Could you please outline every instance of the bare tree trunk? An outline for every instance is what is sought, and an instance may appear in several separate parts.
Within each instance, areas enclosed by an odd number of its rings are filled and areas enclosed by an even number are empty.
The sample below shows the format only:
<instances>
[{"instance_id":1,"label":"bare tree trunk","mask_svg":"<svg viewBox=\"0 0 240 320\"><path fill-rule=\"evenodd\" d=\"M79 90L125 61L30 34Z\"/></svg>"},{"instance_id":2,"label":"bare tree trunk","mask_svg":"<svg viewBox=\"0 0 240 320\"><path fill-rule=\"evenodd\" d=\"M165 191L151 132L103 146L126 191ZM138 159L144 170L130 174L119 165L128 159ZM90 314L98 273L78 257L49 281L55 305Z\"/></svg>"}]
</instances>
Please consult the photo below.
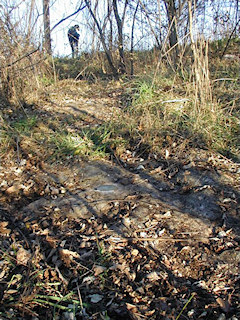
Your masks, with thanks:
<instances>
[{"instance_id":1,"label":"bare tree trunk","mask_svg":"<svg viewBox=\"0 0 240 320\"><path fill-rule=\"evenodd\" d=\"M133 58L134 58L133 56L134 40L134 33L135 21L137 12L140 2L140 0L138 0L138 2L134 12L133 17L131 33L131 49L130 51L131 55L130 59L131 63L131 72L130 70L131 77L134 73L134 69Z\"/></svg>"},{"instance_id":2,"label":"bare tree trunk","mask_svg":"<svg viewBox=\"0 0 240 320\"><path fill-rule=\"evenodd\" d=\"M174 47L174 62L176 65L176 61L178 54L178 47L177 42L178 44L177 29L176 8L175 4L175 0L164 0L164 2L167 13L169 24L169 25L171 28L170 32L169 41L170 47Z\"/></svg>"},{"instance_id":3,"label":"bare tree trunk","mask_svg":"<svg viewBox=\"0 0 240 320\"><path fill-rule=\"evenodd\" d=\"M239 0L236 0L236 10L235 21L237 22L235 22L237 25L239 14ZM236 33L237 29L236 28L235 32L235 36L237 36L237 31Z\"/></svg>"},{"instance_id":4,"label":"bare tree trunk","mask_svg":"<svg viewBox=\"0 0 240 320\"><path fill-rule=\"evenodd\" d=\"M93 31L92 46L92 53L96 52L95 51L95 44L96 28L96 24L94 20L93 27ZM98 1L96 1L93 12L96 17L97 5L98 7Z\"/></svg>"},{"instance_id":5,"label":"bare tree trunk","mask_svg":"<svg viewBox=\"0 0 240 320\"><path fill-rule=\"evenodd\" d=\"M30 42L31 36L33 25L33 16L34 12L35 0L31 0L31 1L28 17L27 32L27 41Z\"/></svg>"},{"instance_id":6,"label":"bare tree trunk","mask_svg":"<svg viewBox=\"0 0 240 320\"><path fill-rule=\"evenodd\" d=\"M103 46L104 50L105 53L110 67L115 77L118 73L113 63L113 61L111 53L108 48L106 44L105 38L101 27L94 13L91 8L91 6L89 0L85 0L86 5L97 27L99 34L101 42Z\"/></svg>"},{"instance_id":7,"label":"bare tree trunk","mask_svg":"<svg viewBox=\"0 0 240 320\"><path fill-rule=\"evenodd\" d=\"M113 22L111 18L110 19L111 13L111 5L110 0L108 0L108 17L110 25L109 36L108 43L109 41L109 48L110 52L112 52L113 46Z\"/></svg>"},{"instance_id":8,"label":"bare tree trunk","mask_svg":"<svg viewBox=\"0 0 240 320\"><path fill-rule=\"evenodd\" d=\"M162 26L161 11L161 7L160 0L157 0L158 9L159 13L159 37L161 42L162 40L162 34L161 30Z\"/></svg>"},{"instance_id":9,"label":"bare tree trunk","mask_svg":"<svg viewBox=\"0 0 240 320\"><path fill-rule=\"evenodd\" d=\"M50 0L43 0L43 10L44 28L44 47L47 53L51 55L52 54L51 41L50 23L50 12L49 8L50 4Z\"/></svg>"},{"instance_id":10,"label":"bare tree trunk","mask_svg":"<svg viewBox=\"0 0 240 320\"><path fill-rule=\"evenodd\" d=\"M118 49L120 58L119 65L119 69L120 73L124 73L126 72L126 68L124 56L123 39L123 29L124 15L121 20L118 11L117 4L117 0L113 0L113 8L116 21L118 30ZM128 0L125 1L125 6L124 11L125 13L126 6L128 2Z\"/></svg>"}]
</instances>

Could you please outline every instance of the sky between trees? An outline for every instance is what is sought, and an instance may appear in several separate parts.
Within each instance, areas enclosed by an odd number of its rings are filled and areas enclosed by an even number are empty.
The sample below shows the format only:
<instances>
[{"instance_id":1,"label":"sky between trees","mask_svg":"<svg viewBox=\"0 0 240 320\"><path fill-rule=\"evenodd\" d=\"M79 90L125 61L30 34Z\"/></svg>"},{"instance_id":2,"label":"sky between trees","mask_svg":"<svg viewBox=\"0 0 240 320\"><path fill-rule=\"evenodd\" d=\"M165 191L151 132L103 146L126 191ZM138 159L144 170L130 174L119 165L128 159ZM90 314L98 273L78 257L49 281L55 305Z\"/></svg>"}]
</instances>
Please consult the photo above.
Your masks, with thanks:
<instances>
[{"instance_id":1,"label":"sky between trees","mask_svg":"<svg viewBox=\"0 0 240 320\"><path fill-rule=\"evenodd\" d=\"M120 17L122 17L125 4L126 6L126 12L123 27L123 41L125 48L129 49L133 19L135 13L134 44L134 49L149 49L156 45L158 40L161 45L164 42L169 28L169 19L167 8L171 3L175 6L176 14L178 41L182 40L187 32L187 0L118 0L117 3ZM194 0L193 7L195 1L195 30L196 34L204 34L207 39L209 37L217 39L223 36L231 33L239 18L239 0ZM64 21L52 30L51 34L53 55L64 56L70 55L71 51L68 41L67 35L67 31L69 27L75 24L80 24L80 51L89 52L92 50L103 49L100 43L96 26L87 8L85 8L75 15ZM2 22L7 17L11 22L16 24L20 33L25 34L29 31L35 43L42 43L43 35L43 11L42 0L3 0L0 10ZM111 6L112 0L92 0L90 5L98 20L106 38L112 37L112 44L116 43L118 35L116 31L118 26L114 20L112 7L110 15L108 11ZM74 12L80 7L85 5L85 0L50 0L50 15L51 29L57 23ZM110 36L110 28L113 29Z\"/></svg>"}]
</instances>

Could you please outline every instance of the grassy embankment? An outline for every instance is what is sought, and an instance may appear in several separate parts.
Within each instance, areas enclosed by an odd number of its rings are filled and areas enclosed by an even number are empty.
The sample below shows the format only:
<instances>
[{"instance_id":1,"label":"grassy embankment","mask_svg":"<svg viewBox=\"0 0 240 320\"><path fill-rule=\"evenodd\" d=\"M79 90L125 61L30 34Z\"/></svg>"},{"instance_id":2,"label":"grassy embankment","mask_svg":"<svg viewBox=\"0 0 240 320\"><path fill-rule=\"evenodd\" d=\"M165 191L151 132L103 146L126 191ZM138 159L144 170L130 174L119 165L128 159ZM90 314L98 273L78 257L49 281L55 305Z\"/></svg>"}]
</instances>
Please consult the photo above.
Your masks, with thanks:
<instances>
[{"instance_id":1,"label":"grassy embankment","mask_svg":"<svg viewBox=\"0 0 240 320\"><path fill-rule=\"evenodd\" d=\"M33 78L21 80L21 85L15 84L14 95L15 99L14 103L21 106L17 108L9 107L3 107L1 133L1 156L17 147L18 151L26 149L28 153L39 154L47 160L54 161L65 156L98 157L106 156L114 150L115 154L121 153L124 148L136 149L135 151L147 154L153 152L161 155L166 148L173 147L177 150L184 150L189 147L198 147L211 149L235 160L239 160L239 101L240 97L239 84L239 60L222 60L216 55L220 48L215 43L211 48L208 63L203 52L199 54L200 64L196 65L191 57L182 58L181 67L176 71L170 68L165 61L157 64L156 56L151 52L143 54L138 53L136 69L136 76L131 78L125 76L115 81L108 78L101 58L95 59L84 56L78 62L71 59L56 59L53 69L51 61L45 65L45 71L35 73ZM64 120L57 117L44 118L43 114L34 112L41 109L41 104L51 102L52 95L58 95L61 104L61 90L67 86L69 90L90 97L93 83L95 90L101 91L107 88L112 92L116 86L120 96L122 112L111 121L100 125L97 129L85 128L80 128L74 132L69 132L67 127L85 119L85 115L78 116L69 116ZM62 84L60 79L65 77L83 80ZM206 69L201 74L201 66Z\"/></svg>"},{"instance_id":2,"label":"grassy embankment","mask_svg":"<svg viewBox=\"0 0 240 320\"><path fill-rule=\"evenodd\" d=\"M157 62L151 52L141 58L140 52L135 77L131 78L125 76L118 80L107 79L99 61L83 58L79 61L56 59L54 69L51 61L44 64L44 68L40 70L33 69L26 77L13 77L8 89L12 92L2 101L1 114L1 141L0 154L2 159L22 159L26 157L36 157L40 160L51 162L60 161L67 158L94 158L108 157L113 151L117 156L127 149L131 149L147 157L150 152L165 157L167 150L180 154L192 147L207 148L239 160L239 124L240 118L239 101L240 97L239 80L239 61L222 61L216 56L217 49L213 47L209 62L210 76L203 78L201 82L196 83L196 77L199 65L192 65L191 58L184 60L181 68L175 72L164 62L156 70ZM55 270L49 268L41 256L36 250L34 263L27 270L27 274L21 274L18 270L19 251L13 243L10 253L1 248L3 271L12 276L8 282L4 299L6 310L1 315L11 320L17 309L35 316L33 308L37 306L43 310L51 307L53 311L53 318L61 311L75 312L75 308L88 308L74 292L62 288ZM89 121L88 114L62 115L56 112L47 113L45 106L62 104L63 91L73 97L81 96L89 100L95 95L119 93L121 111L113 119L96 126L81 126L81 124ZM99 247L96 263L107 265L107 258ZM66 76L75 78L84 77L81 81L57 80ZM2 231L9 235L11 231L2 222ZM23 259L28 260L27 252L23 250ZM203 66L207 61L202 57ZM50 283L48 279L58 279ZM105 280L103 276L102 287Z\"/></svg>"}]
</instances>

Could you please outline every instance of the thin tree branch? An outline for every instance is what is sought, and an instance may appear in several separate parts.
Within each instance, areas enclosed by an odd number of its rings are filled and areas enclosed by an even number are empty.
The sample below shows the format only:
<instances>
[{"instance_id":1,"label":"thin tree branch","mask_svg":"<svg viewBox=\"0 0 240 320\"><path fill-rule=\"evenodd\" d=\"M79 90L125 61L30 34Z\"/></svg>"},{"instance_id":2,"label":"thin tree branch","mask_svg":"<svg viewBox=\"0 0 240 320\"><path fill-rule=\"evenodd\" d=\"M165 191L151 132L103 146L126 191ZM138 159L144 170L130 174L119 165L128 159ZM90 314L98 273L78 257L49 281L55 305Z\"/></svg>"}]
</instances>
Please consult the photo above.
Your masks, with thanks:
<instances>
[{"instance_id":1,"label":"thin tree branch","mask_svg":"<svg viewBox=\"0 0 240 320\"><path fill-rule=\"evenodd\" d=\"M229 44L233 35L236 30L238 25L240 22L240 17L236 24L228 40L223 52L221 56L221 60L223 58L225 54Z\"/></svg>"},{"instance_id":2,"label":"thin tree branch","mask_svg":"<svg viewBox=\"0 0 240 320\"><path fill-rule=\"evenodd\" d=\"M149 16L146 8L144 4L141 0L139 0L140 4L142 8L145 13L146 17L148 21L148 23L152 33L154 36L157 43L158 48L161 48L161 43L160 43L157 35L156 32L155 32L153 27Z\"/></svg>"},{"instance_id":3,"label":"thin tree branch","mask_svg":"<svg viewBox=\"0 0 240 320\"><path fill-rule=\"evenodd\" d=\"M13 62L6 65L7 66L0 67L0 69L3 69L11 66L15 64L25 58L33 54L39 50L39 46L38 48L26 54Z\"/></svg>"},{"instance_id":4,"label":"thin tree branch","mask_svg":"<svg viewBox=\"0 0 240 320\"><path fill-rule=\"evenodd\" d=\"M122 26L123 28L124 21L126 14L127 7L128 3L128 0L125 0L124 11L123 10L122 21Z\"/></svg>"},{"instance_id":5,"label":"thin tree branch","mask_svg":"<svg viewBox=\"0 0 240 320\"><path fill-rule=\"evenodd\" d=\"M83 10L83 9L87 7L87 5L82 6L84 7L80 7L74 12L68 16L62 19L54 25L51 29L52 32L59 24L60 24L71 17L75 15L79 12Z\"/></svg>"},{"instance_id":6,"label":"thin tree branch","mask_svg":"<svg viewBox=\"0 0 240 320\"><path fill-rule=\"evenodd\" d=\"M104 49L108 62L112 71L114 75L115 76L119 75L118 74L117 70L114 65L113 63L113 59L112 58L111 53L107 47L103 32L103 31L94 13L91 8L91 6L89 0L85 0L86 6L87 6L90 13L97 27L99 33L100 39Z\"/></svg>"}]
</instances>

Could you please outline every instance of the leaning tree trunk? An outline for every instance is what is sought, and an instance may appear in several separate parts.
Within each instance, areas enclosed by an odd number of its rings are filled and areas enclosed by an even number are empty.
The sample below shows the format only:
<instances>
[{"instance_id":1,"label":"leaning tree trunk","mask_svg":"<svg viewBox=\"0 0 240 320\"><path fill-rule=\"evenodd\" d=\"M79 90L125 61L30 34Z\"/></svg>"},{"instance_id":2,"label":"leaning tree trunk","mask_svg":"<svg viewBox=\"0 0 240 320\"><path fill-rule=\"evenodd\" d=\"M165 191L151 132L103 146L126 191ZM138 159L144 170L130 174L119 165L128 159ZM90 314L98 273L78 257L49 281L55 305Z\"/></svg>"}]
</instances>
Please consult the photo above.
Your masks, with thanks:
<instances>
[{"instance_id":1,"label":"leaning tree trunk","mask_svg":"<svg viewBox=\"0 0 240 320\"><path fill-rule=\"evenodd\" d=\"M105 38L103 32L103 31L96 17L96 16L92 10L90 4L89 0L85 0L86 5L97 27L99 33L100 39L104 49L104 51L110 67L114 75L115 76L119 75L118 74L117 70L114 65L111 53L108 48L106 44Z\"/></svg>"}]
</instances>

